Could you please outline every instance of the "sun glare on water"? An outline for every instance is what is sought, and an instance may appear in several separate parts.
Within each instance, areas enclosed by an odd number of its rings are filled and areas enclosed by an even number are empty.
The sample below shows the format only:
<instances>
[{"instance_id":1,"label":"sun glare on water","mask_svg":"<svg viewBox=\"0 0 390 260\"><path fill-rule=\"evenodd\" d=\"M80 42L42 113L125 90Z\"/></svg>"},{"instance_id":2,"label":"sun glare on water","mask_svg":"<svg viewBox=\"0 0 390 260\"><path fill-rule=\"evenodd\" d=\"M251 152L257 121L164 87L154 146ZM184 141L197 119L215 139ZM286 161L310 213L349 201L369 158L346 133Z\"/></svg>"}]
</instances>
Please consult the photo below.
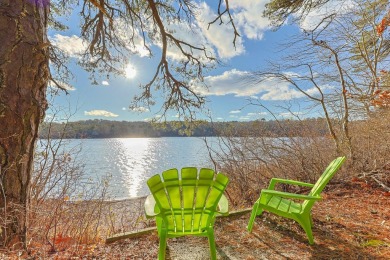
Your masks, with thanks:
<instances>
[{"instance_id":1,"label":"sun glare on water","mask_svg":"<svg viewBox=\"0 0 390 260\"><path fill-rule=\"evenodd\" d=\"M137 72L135 68L132 64L128 64L125 69L125 72L126 78L130 78L128 79L134 78L137 74Z\"/></svg>"}]
</instances>

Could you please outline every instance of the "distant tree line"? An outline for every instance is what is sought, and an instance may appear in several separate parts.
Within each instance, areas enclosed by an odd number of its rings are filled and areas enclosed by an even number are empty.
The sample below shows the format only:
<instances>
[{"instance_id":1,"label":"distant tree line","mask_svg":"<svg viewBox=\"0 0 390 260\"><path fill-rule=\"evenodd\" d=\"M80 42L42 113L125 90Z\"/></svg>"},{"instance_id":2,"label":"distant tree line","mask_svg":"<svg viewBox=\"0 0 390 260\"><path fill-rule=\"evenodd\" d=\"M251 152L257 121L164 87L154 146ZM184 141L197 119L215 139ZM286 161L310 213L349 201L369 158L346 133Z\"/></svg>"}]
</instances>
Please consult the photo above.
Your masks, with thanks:
<instances>
[{"instance_id":1,"label":"distant tree line","mask_svg":"<svg viewBox=\"0 0 390 260\"><path fill-rule=\"evenodd\" d=\"M326 121L320 117L316 119L271 121L259 120L247 122L229 121L231 122L211 122L197 121L194 127L193 123L189 129L184 122L176 121L161 123L120 121L100 120L101 119L59 123L42 123L39 133L39 138L73 138L77 139L88 138L117 138L152 137L166 137L189 136L197 137L206 136L218 136L226 134L240 136L266 136L270 137L283 136L288 136L294 133L299 136L301 131L303 136L306 135L308 129L312 129L311 133L315 133L315 135L322 136L326 135L327 131ZM306 126L302 129L302 123ZM306 130L304 133L300 130Z\"/></svg>"}]
</instances>

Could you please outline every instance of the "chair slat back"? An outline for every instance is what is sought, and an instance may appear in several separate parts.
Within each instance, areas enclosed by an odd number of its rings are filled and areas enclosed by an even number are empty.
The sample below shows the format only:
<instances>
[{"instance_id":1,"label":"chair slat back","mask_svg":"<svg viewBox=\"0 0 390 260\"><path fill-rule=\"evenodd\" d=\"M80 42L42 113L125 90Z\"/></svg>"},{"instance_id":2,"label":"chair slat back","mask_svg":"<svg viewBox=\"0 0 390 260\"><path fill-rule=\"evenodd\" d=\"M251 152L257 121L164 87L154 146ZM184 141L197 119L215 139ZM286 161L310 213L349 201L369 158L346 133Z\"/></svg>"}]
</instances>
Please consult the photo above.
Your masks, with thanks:
<instances>
[{"instance_id":1,"label":"chair slat back","mask_svg":"<svg viewBox=\"0 0 390 260\"><path fill-rule=\"evenodd\" d=\"M309 194L311 196L318 196L320 195L322 191L330 180L338 170L347 158L343 156L344 157L339 157L333 160L327 167L323 173L312 188ZM310 209L312 205L313 205L315 201L306 201L302 204L303 208L303 209L308 208Z\"/></svg>"},{"instance_id":2,"label":"chair slat back","mask_svg":"<svg viewBox=\"0 0 390 260\"><path fill-rule=\"evenodd\" d=\"M344 157L339 157L335 159L327 166L327 167L323 173L317 181L313 187L310 192L310 195L315 196L319 196L322 191L330 180L338 170L344 162L347 159Z\"/></svg>"},{"instance_id":3,"label":"chair slat back","mask_svg":"<svg viewBox=\"0 0 390 260\"><path fill-rule=\"evenodd\" d=\"M219 201L229 181L227 177L220 173L216 174L213 170L204 168L200 169L199 174L197 168L193 167L182 168L180 175L177 169L172 169L162 172L162 179L158 174L150 178L147 182L149 188L155 199L165 224L169 232L181 233L200 232L211 224L210 222L214 216Z\"/></svg>"}]
</instances>

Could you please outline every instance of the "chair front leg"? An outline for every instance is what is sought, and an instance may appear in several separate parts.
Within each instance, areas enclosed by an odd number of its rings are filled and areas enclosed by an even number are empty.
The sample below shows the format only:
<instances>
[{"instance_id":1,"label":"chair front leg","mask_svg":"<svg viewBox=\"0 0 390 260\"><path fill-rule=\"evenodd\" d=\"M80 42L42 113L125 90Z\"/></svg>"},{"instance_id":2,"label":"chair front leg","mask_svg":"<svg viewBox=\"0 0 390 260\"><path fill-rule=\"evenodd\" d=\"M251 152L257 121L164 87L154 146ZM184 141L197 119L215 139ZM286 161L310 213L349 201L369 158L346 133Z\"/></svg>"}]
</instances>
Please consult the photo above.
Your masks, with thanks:
<instances>
[{"instance_id":1,"label":"chair front leg","mask_svg":"<svg viewBox=\"0 0 390 260\"><path fill-rule=\"evenodd\" d=\"M262 209L261 209L258 201L256 201L253 207L249 221L247 226L247 230L250 232L252 232L253 227L255 219L257 215L261 215L262 213Z\"/></svg>"},{"instance_id":2,"label":"chair front leg","mask_svg":"<svg viewBox=\"0 0 390 260\"><path fill-rule=\"evenodd\" d=\"M306 234L310 245L312 245L314 244L314 240L313 236L312 231L311 215L307 216L305 216L298 219L297 220L297 221L301 226L304 230Z\"/></svg>"},{"instance_id":3,"label":"chair front leg","mask_svg":"<svg viewBox=\"0 0 390 260\"><path fill-rule=\"evenodd\" d=\"M216 247L215 242L214 231L212 227L211 226L208 230L208 238L209 242L210 254L212 260L216 260Z\"/></svg>"},{"instance_id":4,"label":"chair front leg","mask_svg":"<svg viewBox=\"0 0 390 260\"><path fill-rule=\"evenodd\" d=\"M164 229L162 229L159 235L159 240L160 238L159 245L159 252L158 259L161 260L165 260L166 251L167 241L167 231Z\"/></svg>"}]
</instances>

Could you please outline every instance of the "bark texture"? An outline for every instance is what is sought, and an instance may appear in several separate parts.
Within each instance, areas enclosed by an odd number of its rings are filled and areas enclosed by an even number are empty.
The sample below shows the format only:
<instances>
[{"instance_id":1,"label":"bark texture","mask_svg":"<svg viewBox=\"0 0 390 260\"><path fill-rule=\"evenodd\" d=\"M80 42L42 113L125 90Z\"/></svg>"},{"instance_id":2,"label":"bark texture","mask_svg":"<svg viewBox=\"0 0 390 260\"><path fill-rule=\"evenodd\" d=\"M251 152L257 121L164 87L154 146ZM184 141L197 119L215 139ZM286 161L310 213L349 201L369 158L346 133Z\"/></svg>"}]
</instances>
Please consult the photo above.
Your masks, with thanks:
<instances>
[{"instance_id":1,"label":"bark texture","mask_svg":"<svg viewBox=\"0 0 390 260\"><path fill-rule=\"evenodd\" d=\"M43 117L47 106L45 94L49 75L48 58L47 21L49 8L47 0L0 0L0 167L1 171L0 192L0 242L2 246L24 246L27 238L29 187L33 167L34 147L36 142L39 123Z\"/></svg>"}]
</instances>

